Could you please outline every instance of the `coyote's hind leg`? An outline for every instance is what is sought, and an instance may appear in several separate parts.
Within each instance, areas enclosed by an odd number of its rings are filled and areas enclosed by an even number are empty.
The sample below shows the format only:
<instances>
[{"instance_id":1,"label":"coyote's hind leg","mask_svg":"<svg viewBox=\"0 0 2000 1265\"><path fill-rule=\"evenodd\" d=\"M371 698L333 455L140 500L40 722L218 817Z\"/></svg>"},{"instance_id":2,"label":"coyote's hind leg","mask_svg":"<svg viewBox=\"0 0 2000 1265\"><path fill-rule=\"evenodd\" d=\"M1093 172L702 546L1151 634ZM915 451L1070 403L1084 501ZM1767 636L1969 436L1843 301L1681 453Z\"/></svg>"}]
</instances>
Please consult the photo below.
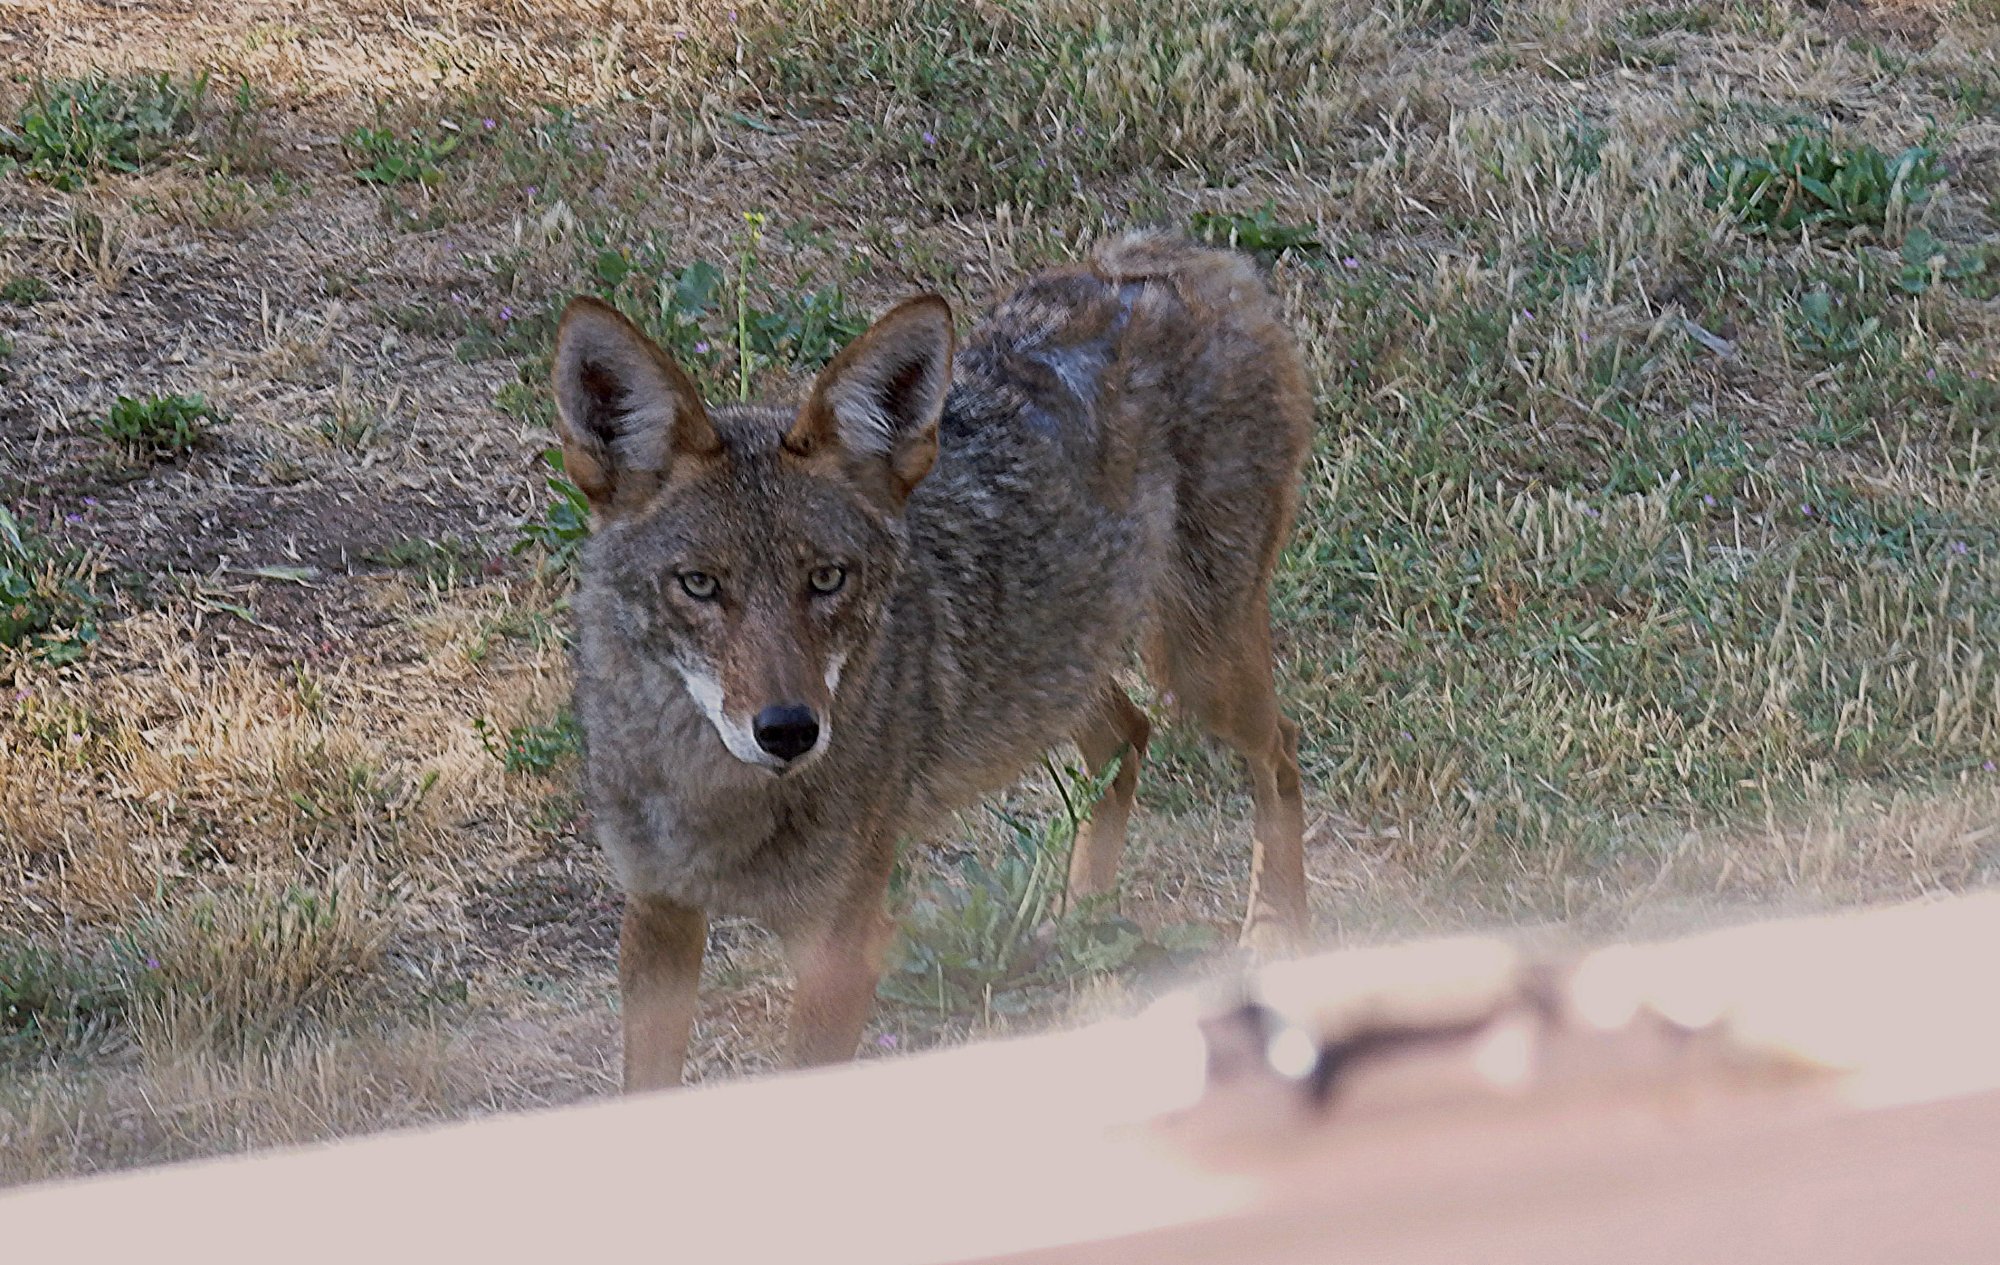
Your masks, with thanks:
<instances>
[{"instance_id":1,"label":"coyote's hind leg","mask_svg":"<svg viewBox=\"0 0 2000 1265\"><path fill-rule=\"evenodd\" d=\"M1242 933L1243 944L1261 952L1279 953L1301 946L1309 929L1303 849L1304 815L1297 729L1281 712L1275 688L1273 653L1267 607L1261 591L1236 627L1210 639L1199 659L1184 645L1176 648L1172 670L1174 684L1204 728L1238 752L1248 764L1253 804L1253 845L1250 892Z\"/></svg>"},{"instance_id":2,"label":"coyote's hind leg","mask_svg":"<svg viewBox=\"0 0 2000 1265\"><path fill-rule=\"evenodd\" d=\"M1071 897L1080 899L1112 893L1125 847L1128 819L1135 795L1138 773L1151 733L1147 716L1115 682L1107 682L1087 720L1074 737L1090 776L1095 780L1117 758L1118 770L1077 835L1070 865L1069 886Z\"/></svg>"}]
</instances>

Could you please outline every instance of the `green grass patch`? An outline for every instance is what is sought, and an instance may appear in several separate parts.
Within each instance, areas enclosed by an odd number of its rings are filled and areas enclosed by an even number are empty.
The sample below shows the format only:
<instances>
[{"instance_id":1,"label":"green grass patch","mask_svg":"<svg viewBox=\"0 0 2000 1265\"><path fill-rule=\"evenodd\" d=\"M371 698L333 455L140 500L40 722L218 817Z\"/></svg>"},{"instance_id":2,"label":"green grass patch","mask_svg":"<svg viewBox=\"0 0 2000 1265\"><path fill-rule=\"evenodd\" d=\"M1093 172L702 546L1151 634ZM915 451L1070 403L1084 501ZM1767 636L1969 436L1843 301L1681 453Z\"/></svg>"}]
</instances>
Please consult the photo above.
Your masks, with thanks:
<instances>
[{"instance_id":1,"label":"green grass patch","mask_svg":"<svg viewBox=\"0 0 2000 1265\"><path fill-rule=\"evenodd\" d=\"M1303 255L1318 254L1323 249L1311 225L1285 223L1278 218L1274 204L1268 202L1253 213L1196 212L1190 222L1190 234L1200 240L1252 254L1268 263L1289 250Z\"/></svg>"},{"instance_id":2,"label":"green grass patch","mask_svg":"<svg viewBox=\"0 0 2000 1265\"><path fill-rule=\"evenodd\" d=\"M13 164L31 178L63 191L75 190L105 172L135 172L159 159L191 132L209 83L206 73L184 81L162 72L122 77L95 75L38 84L10 126L0 127L0 160Z\"/></svg>"},{"instance_id":3,"label":"green grass patch","mask_svg":"<svg viewBox=\"0 0 2000 1265\"><path fill-rule=\"evenodd\" d=\"M419 129L403 130L384 125L358 127L342 138L355 178L365 183L389 186L414 183L431 189L443 183L445 162L459 147L461 137L456 131L440 128L433 132Z\"/></svg>"},{"instance_id":4,"label":"green grass patch","mask_svg":"<svg viewBox=\"0 0 2000 1265\"><path fill-rule=\"evenodd\" d=\"M132 1007L136 978L146 969L147 958L120 944L94 956L13 938L0 938L0 1064L44 1063L66 1056L100 1053L120 1041Z\"/></svg>"},{"instance_id":5,"label":"green grass patch","mask_svg":"<svg viewBox=\"0 0 2000 1265\"><path fill-rule=\"evenodd\" d=\"M570 107L550 104L529 121L497 120L492 136L503 177L497 185L529 205L551 203L576 189L587 188L600 181L605 171L608 151L600 130L585 113Z\"/></svg>"},{"instance_id":6,"label":"green grass patch","mask_svg":"<svg viewBox=\"0 0 2000 1265\"><path fill-rule=\"evenodd\" d=\"M544 460L553 472L544 480L549 497L540 515L523 523L511 550L518 554L538 549L548 569L559 572L572 568L589 534L589 503L581 490L563 475L562 453L557 447L544 452Z\"/></svg>"},{"instance_id":7,"label":"green grass patch","mask_svg":"<svg viewBox=\"0 0 2000 1265\"><path fill-rule=\"evenodd\" d=\"M867 323L838 282L806 288L781 285L768 278L761 240L765 216L751 214L728 270L699 258L675 267L666 262L666 251L652 239L622 247L600 239L587 263L586 281L596 294L623 310L712 393L748 398L750 385L769 367L809 371L822 367L838 350L865 330Z\"/></svg>"},{"instance_id":8,"label":"green grass patch","mask_svg":"<svg viewBox=\"0 0 2000 1265\"><path fill-rule=\"evenodd\" d=\"M1802 294L1788 317L1793 343L1805 354L1829 363L1854 359L1875 344L1881 333L1881 316L1864 297L1825 286L1818 286Z\"/></svg>"},{"instance_id":9,"label":"green grass patch","mask_svg":"<svg viewBox=\"0 0 2000 1265\"><path fill-rule=\"evenodd\" d=\"M551 722L539 725L531 724L510 726L503 732L482 717L475 721L474 728L486 750L510 773L549 774L581 750L582 734L574 714L565 709Z\"/></svg>"},{"instance_id":10,"label":"green grass patch","mask_svg":"<svg viewBox=\"0 0 2000 1265\"><path fill-rule=\"evenodd\" d=\"M545 383L519 380L504 384L495 391L493 403L499 412L522 423L539 428L552 428L556 417L555 406Z\"/></svg>"},{"instance_id":11,"label":"green grass patch","mask_svg":"<svg viewBox=\"0 0 2000 1265\"><path fill-rule=\"evenodd\" d=\"M95 572L79 554L56 550L21 523L5 506L0 506L0 646L23 651L49 663L69 663L81 657L98 636L96 617L99 601L94 586Z\"/></svg>"},{"instance_id":12,"label":"green grass patch","mask_svg":"<svg viewBox=\"0 0 2000 1265\"><path fill-rule=\"evenodd\" d=\"M465 541L454 539L436 539L425 537L406 537L364 554L365 561L413 574L429 585L440 590L454 588L479 571L482 562L478 551Z\"/></svg>"},{"instance_id":13,"label":"green grass patch","mask_svg":"<svg viewBox=\"0 0 2000 1265\"><path fill-rule=\"evenodd\" d=\"M107 439L119 445L133 460L170 460L191 452L206 440L211 425L221 418L201 396L165 395L130 397L119 395L107 413L94 420L97 431Z\"/></svg>"},{"instance_id":14,"label":"green grass patch","mask_svg":"<svg viewBox=\"0 0 2000 1265\"><path fill-rule=\"evenodd\" d=\"M1745 231L1789 236L1808 230L1837 232L1884 225L1893 211L1923 203L1942 176L1933 148L1913 147L1892 155L1867 144L1840 145L1821 129L1800 130L1769 144L1760 154L1736 153L1708 159L1709 201L1727 212Z\"/></svg>"},{"instance_id":15,"label":"green grass patch","mask_svg":"<svg viewBox=\"0 0 2000 1265\"><path fill-rule=\"evenodd\" d=\"M1624 25L1626 33L1634 38L1647 39L1674 32L1701 35L1708 34L1716 28L1720 16L1714 8L1699 4L1641 8L1626 15Z\"/></svg>"},{"instance_id":16,"label":"green grass patch","mask_svg":"<svg viewBox=\"0 0 2000 1265\"><path fill-rule=\"evenodd\" d=\"M51 292L49 285L42 278L29 274L19 274L0 283L0 301L17 306L30 306L47 298Z\"/></svg>"},{"instance_id":17,"label":"green grass patch","mask_svg":"<svg viewBox=\"0 0 2000 1265\"><path fill-rule=\"evenodd\" d=\"M1957 290L1972 299L1984 301L2000 295L2000 242L1986 240L1968 244L1944 243L1920 226L1907 234L1900 250L1900 266L1895 282L1898 288L1909 294L1920 294L1941 285Z\"/></svg>"},{"instance_id":18,"label":"green grass patch","mask_svg":"<svg viewBox=\"0 0 2000 1265\"><path fill-rule=\"evenodd\" d=\"M215 163L225 172L269 172L272 168L272 142L263 124L273 106L271 99L246 78L239 80L211 133L209 150ZM282 173L272 172L275 177L273 193L282 193L291 185Z\"/></svg>"}]
</instances>

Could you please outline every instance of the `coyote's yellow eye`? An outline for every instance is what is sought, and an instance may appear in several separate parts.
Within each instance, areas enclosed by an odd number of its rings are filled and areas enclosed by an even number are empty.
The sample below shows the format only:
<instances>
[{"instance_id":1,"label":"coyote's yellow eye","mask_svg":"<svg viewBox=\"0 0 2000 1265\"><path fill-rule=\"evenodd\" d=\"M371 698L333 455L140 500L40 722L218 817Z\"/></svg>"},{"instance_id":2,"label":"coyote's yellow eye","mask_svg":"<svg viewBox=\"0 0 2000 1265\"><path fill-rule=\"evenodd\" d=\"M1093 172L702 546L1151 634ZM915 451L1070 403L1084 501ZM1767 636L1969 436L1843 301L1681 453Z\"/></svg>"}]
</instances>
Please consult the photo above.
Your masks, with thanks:
<instances>
[{"instance_id":1,"label":"coyote's yellow eye","mask_svg":"<svg viewBox=\"0 0 2000 1265\"><path fill-rule=\"evenodd\" d=\"M843 567L836 565L824 565L815 568L810 574L809 582L814 592L823 595L829 595L840 590L844 583L847 574Z\"/></svg>"},{"instance_id":2,"label":"coyote's yellow eye","mask_svg":"<svg viewBox=\"0 0 2000 1265\"><path fill-rule=\"evenodd\" d=\"M698 600L709 600L715 597L719 586L716 578L706 573L692 571L683 573L678 576L680 585L689 596Z\"/></svg>"}]
</instances>

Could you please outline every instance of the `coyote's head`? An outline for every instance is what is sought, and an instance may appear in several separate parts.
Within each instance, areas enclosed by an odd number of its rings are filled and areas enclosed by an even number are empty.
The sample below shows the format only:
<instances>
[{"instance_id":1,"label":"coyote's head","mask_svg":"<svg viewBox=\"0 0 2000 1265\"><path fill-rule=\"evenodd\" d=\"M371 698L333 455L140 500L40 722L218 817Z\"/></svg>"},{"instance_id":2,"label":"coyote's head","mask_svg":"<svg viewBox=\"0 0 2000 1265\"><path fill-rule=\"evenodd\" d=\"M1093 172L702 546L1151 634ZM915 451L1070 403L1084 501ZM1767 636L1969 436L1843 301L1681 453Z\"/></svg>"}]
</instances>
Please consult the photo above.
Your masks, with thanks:
<instances>
[{"instance_id":1,"label":"coyote's head","mask_svg":"<svg viewBox=\"0 0 2000 1265\"><path fill-rule=\"evenodd\" d=\"M867 652L903 558L903 504L934 463L954 344L949 309L939 297L923 297L894 308L825 368L802 407L706 407L686 373L615 309L590 298L572 300L557 333L554 376L567 474L591 501L596 536L589 558L592 583L610 587L629 626L621 635L672 666L734 757L779 774L808 764L831 740L830 708L845 666Z\"/></svg>"}]
</instances>

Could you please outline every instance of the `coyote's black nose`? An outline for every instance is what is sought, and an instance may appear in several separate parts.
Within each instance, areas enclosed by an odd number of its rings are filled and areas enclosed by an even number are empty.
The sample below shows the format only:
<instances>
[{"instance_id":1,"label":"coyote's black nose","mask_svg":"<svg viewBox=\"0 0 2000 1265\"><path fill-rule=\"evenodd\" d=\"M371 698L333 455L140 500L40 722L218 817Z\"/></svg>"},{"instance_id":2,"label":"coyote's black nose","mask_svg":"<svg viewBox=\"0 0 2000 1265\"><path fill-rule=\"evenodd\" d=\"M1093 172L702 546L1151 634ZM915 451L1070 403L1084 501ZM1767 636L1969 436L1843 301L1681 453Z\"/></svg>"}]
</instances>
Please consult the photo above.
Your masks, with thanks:
<instances>
[{"instance_id":1,"label":"coyote's black nose","mask_svg":"<svg viewBox=\"0 0 2000 1265\"><path fill-rule=\"evenodd\" d=\"M755 716L752 727L756 743L766 752L787 762L810 752L818 740L820 729L814 713L807 707L795 704L767 706Z\"/></svg>"}]
</instances>

